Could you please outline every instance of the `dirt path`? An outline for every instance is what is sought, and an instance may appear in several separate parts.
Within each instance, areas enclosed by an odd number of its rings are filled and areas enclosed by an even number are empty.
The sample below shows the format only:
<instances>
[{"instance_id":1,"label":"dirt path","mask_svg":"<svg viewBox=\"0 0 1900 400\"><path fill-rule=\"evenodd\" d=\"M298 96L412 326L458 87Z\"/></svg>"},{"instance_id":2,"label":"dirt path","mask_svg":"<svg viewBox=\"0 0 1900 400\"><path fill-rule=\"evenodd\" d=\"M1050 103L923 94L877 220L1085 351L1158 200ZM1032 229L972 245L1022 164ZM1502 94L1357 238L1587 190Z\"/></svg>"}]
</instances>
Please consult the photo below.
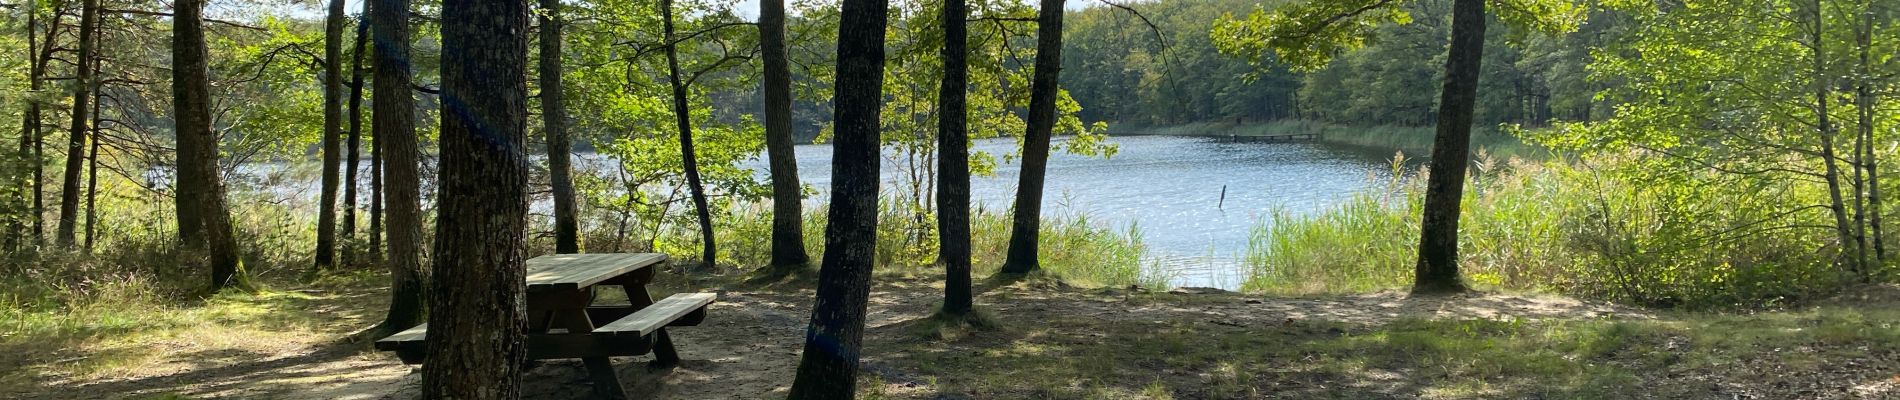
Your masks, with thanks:
<instances>
[{"instance_id":1,"label":"dirt path","mask_svg":"<svg viewBox=\"0 0 1900 400\"><path fill-rule=\"evenodd\" d=\"M1018 286L991 289L978 303L1011 324L1080 316L1107 324L1208 323L1234 327L1273 327L1311 319L1372 326L1403 318L1523 318L1527 319L1648 318L1640 312L1561 298L1526 297L1492 294L1429 300L1411 300L1396 292L1321 299L1258 298L1214 291L1182 290L1169 294L1126 293L1111 290L1031 289ZM657 399L748 399L782 397L794 374L812 292L802 291L722 291L705 325L672 330L686 362L670 370L647 369L645 357L616 359L621 377L631 392ZM65 393L104 398L148 398L172 393L192 398L402 399L414 396L420 376L388 355L369 351L365 344L317 341L268 354L249 354L215 363L192 363L190 358L205 358L204 354L179 354L179 368L94 382L72 382ZM943 392L906 357L922 343L906 323L928 316L941 290L924 282L881 283L874 293L868 321L865 369L888 397L931 398ZM585 399L590 390L579 362L549 361L526 373L524 397L543 399ZM946 347L980 352L982 344L952 343Z\"/></svg>"}]
</instances>

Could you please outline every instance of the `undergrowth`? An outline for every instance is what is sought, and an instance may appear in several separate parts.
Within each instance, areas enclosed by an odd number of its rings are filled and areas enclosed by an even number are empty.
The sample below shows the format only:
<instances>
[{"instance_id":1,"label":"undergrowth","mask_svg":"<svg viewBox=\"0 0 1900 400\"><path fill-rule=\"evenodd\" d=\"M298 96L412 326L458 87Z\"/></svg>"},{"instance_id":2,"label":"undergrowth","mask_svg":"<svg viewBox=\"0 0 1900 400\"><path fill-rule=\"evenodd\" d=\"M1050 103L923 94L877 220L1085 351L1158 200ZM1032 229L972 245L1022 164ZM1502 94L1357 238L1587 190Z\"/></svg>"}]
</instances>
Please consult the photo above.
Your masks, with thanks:
<instances>
[{"instance_id":1,"label":"undergrowth","mask_svg":"<svg viewBox=\"0 0 1900 400\"><path fill-rule=\"evenodd\" d=\"M1712 174L1657 178L1640 157L1603 157L1588 163L1560 159L1499 161L1480 152L1468 181L1460 218L1460 268L1464 276L1477 286L1515 290L1541 290L1662 307L1760 307L1830 293L1854 282L1834 260L1832 234L1825 210L1790 205L1824 203L1825 192L1815 187L1737 182ZM1244 259L1252 269L1245 290L1283 294L1360 292L1408 285L1415 261L1426 171L1396 171L1381 189L1364 192L1333 208L1311 215L1278 214L1274 224L1256 227Z\"/></svg>"}]
</instances>

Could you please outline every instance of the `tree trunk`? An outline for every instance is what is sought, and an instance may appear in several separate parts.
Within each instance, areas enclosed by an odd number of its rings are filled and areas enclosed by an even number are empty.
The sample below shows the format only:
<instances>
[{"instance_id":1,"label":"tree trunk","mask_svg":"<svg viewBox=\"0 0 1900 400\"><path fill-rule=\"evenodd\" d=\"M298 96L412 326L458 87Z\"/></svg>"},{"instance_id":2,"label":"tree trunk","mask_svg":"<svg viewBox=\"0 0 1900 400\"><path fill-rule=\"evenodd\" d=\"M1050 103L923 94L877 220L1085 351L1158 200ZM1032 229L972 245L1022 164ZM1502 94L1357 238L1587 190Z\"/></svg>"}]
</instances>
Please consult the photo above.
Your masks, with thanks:
<instances>
[{"instance_id":1,"label":"tree trunk","mask_svg":"<svg viewBox=\"0 0 1900 400\"><path fill-rule=\"evenodd\" d=\"M42 105L36 100L29 104L26 117L31 128L32 140L31 160L32 178L30 239L23 244L38 247L43 245L45 237L44 202L45 177L44 164L45 127L42 120ZM30 88L36 93L44 89L44 78L46 66L55 48L54 41L55 36L60 30L63 14L55 11L46 31L44 39L30 46L37 49L37 55L30 55ZM37 16L37 6L32 14ZM33 4L37 5L37 0Z\"/></svg>"},{"instance_id":2,"label":"tree trunk","mask_svg":"<svg viewBox=\"0 0 1900 400\"><path fill-rule=\"evenodd\" d=\"M230 286L249 290L244 269L238 257L238 250L226 202L219 164L219 137L213 130L207 48L202 21L206 0L177 0L174 5L173 32L173 97L179 153L178 194L180 207L193 209L202 242L209 254L212 292Z\"/></svg>"},{"instance_id":3,"label":"tree trunk","mask_svg":"<svg viewBox=\"0 0 1900 400\"><path fill-rule=\"evenodd\" d=\"M884 68L884 41L889 0L843 0L837 51L837 76L834 101L834 129L831 203L815 303L800 362L789 397L794 400L817 399L853 399L860 360L860 350L875 254L880 175L880 107Z\"/></svg>"},{"instance_id":4,"label":"tree trunk","mask_svg":"<svg viewBox=\"0 0 1900 400\"><path fill-rule=\"evenodd\" d=\"M947 315L966 315L973 309L971 282L970 182L968 159L967 107L966 102L968 78L967 25L968 12L966 0L944 0L941 18L945 36L941 53L944 75L941 83L938 105L939 170L936 201L938 215L939 259L946 272L943 313Z\"/></svg>"},{"instance_id":5,"label":"tree trunk","mask_svg":"<svg viewBox=\"0 0 1900 400\"><path fill-rule=\"evenodd\" d=\"M29 178L23 173L18 188L18 205L20 214L9 220L8 234L6 242L8 251L20 251L28 247L26 238L27 232L26 219L32 218L28 191L37 192L38 182L36 178ZM28 44L26 49L29 71L30 88L33 93L41 89L40 72L37 56L38 0L31 0L26 3L28 21L25 33ZM38 160L33 157L33 142L37 137L39 112L37 101L29 100L26 111L22 115L22 122L19 151L18 155L24 164L37 164Z\"/></svg>"},{"instance_id":6,"label":"tree trunk","mask_svg":"<svg viewBox=\"0 0 1900 400\"><path fill-rule=\"evenodd\" d=\"M339 173L343 94L341 78L342 37L344 0L330 0L325 26L324 79L324 115L322 145L322 166L316 246L311 273L326 271L334 266L336 228L336 211Z\"/></svg>"},{"instance_id":7,"label":"tree trunk","mask_svg":"<svg viewBox=\"0 0 1900 400\"><path fill-rule=\"evenodd\" d=\"M1828 91L1831 84L1827 76L1823 37L1824 24L1820 0L1815 0L1809 3L1812 8L1812 38L1811 47L1813 58L1813 84L1815 93L1817 120L1820 138L1821 154L1825 168L1825 178L1830 198L1829 208L1835 220L1837 233L1840 245L1844 247L1843 255L1852 255L1859 250L1853 234L1842 195L1841 176L1837 162L1834 138L1835 133L1828 114ZM1862 264L1857 260L1849 262L1848 269L1851 274L1860 276Z\"/></svg>"},{"instance_id":8,"label":"tree trunk","mask_svg":"<svg viewBox=\"0 0 1900 400\"><path fill-rule=\"evenodd\" d=\"M1873 1L1863 2L1863 9L1857 33L1857 45L1859 52L1859 80L1856 93L1856 102L1859 126L1859 142L1866 144L1862 148L1861 165L1866 171L1866 206L1869 214L1868 227L1870 231L1874 255L1875 265L1885 265L1884 237L1881 225L1882 219L1882 211L1879 194L1879 179L1875 135L1874 119L1875 115L1873 86L1876 84L1871 61L1872 34L1874 27L1874 16Z\"/></svg>"},{"instance_id":9,"label":"tree trunk","mask_svg":"<svg viewBox=\"0 0 1900 400\"><path fill-rule=\"evenodd\" d=\"M380 161L382 183L387 185L380 211L387 212L386 221L388 252L385 262L390 270L392 285L389 309L381 328L385 333L393 333L415 325L424 313L424 274L420 266L421 214L419 203L419 151L414 124L414 99L411 91L409 17L409 0L369 0L374 50L373 57L372 126L376 151L381 153L372 157Z\"/></svg>"},{"instance_id":10,"label":"tree trunk","mask_svg":"<svg viewBox=\"0 0 1900 400\"><path fill-rule=\"evenodd\" d=\"M709 207L697 164L692 134L691 116L686 89L678 64L676 40L672 18L671 0L661 0L660 5L663 18L663 27L672 94L684 170L698 219L702 242L702 259L707 267L716 267L716 245Z\"/></svg>"},{"instance_id":11,"label":"tree trunk","mask_svg":"<svg viewBox=\"0 0 1900 400\"><path fill-rule=\"evenodd\" d=\"M576 195L571 176L571 142L566 127L568 118L564 98L563 73L562 32L564 21L560 14L560 0L541 0L539 61L540 101L547 146L550 183L554 207L556 253L579 253Z\"/></svg>"},{"instance_id":12,"label":"tree trunk","mask_svg":"<svg viewBox=\"0 0 1900 400\"><path fill-rule=\"evenodd\" d=\"M102 118L100 111L101 103L98 99L98 94L95 90L91 113L92 117L90 149L86 158L88 164L85 206L86 211L84 232L82 248L89 254L93 250L96 230L97 214L96 205L99 156L100 144L99 125ZM93 59L95 71L102 67L102 61L98 59Z\"/></svg>"},{"instance_id":13,"label":"tree trunk","mask_svg":"<svg viewBox=\"0 0 1900 400\"><path fill-rule=\"evenodd\" d=\"M1051 137L1056 116L1055 110L1061 61L1062 29L1065 0L1041 0L1038 21L1038 44L1034 68L1018 191L1014 203L1014 224L1005 262L1000 271L1007 274L1026 274L1039 268L1038 248L1039 244L1040 216Z\"/></svg>"},{"instance_id":14,"label":"tree trunk","mask_svg":"<svg viewBox=\"0 0 1900 400\"><path fill-rule=\"evenodd\" d=\"M367 244L370 262L380 266L384 262L382 241L383 233L383 176L382 143L381 139L373 137L370 146L370 193L369 198Z\"/></svg>"},{"instance_id":15,"label":"tree trunk","mask_svg":"<svg viewBox=\"0 0 1900 400\"><path fill-rule=\"evenodd\" d=\"M1469 140L1481 67L1486 23L1484 0L1456 0L1453 6L1453 28L1441 98L1421 226L1421 235L1413 292L1420 294L1463 292L1467 290L1459 275L1458 230L1464 182L1469 160Z\"/></svg>"},{"instance_id":16,"label":"tree trunk","mask_svg":"<svg viewBox=\"0 0 1900 400\"><path fill-rule=\"evenodd\" d=\"M807 266L810 259L804 245L802 209L803 193L797 170L792 125L792 108L791 81L785 32L786 18L784 0L760 0L759 25L762 49L765 107L764 111L766 146L773 191L772 266L779 273Z\"/></svg>"},{"instance_id":17,"label":"tree trunk","mask_svg":"<svg viewBox=\"0 0 1900 400\"><path fill-rule=\"evenodd\" d=\"M349 128L347 147L343 202L343 216L341 224L341 234L346 245L341 255L343 265L354 266L358 262L355 258L357 248L353 245L357 222L358 180L358 172L362 131L361 105L364 91L364 80L362 66L363 53L367 42L367 15L358 18L351 69L351 92L347 108Z\"/></svg>"},{"instance_id":18,"label":"tree trunk","mask_svg":"<svg viewBox=\"0 0 1900 400\"><path fill-rule=\"evenodd\" d=\"M441 96L445 99L441 122L439 178L441 190L431 287L427 362L422 367L422 397L426 399L518 399L521 368L526 360L526 314L523 302L525 216L527 211L525 140L526 120L526 74L528 0L446 0L442 6Z\"/></svg>"},{"instance_id":19,"label":"tree trunk","mask_svg":"<svg viewBox=\"0 0 1900 400\"><path fill-rule=\"evenodd\" d=\"M96 51L98 0L83 0L81 23L78 28L80 39L76 68L76 76L68 146L61 197L61 205L56 243L62 248L71 249L75 244L75 232L80 191L80 182L86 141L89 130L88 104L95 81L92 63L84 61L93 59Z\"/></svg>"}]
</instances>

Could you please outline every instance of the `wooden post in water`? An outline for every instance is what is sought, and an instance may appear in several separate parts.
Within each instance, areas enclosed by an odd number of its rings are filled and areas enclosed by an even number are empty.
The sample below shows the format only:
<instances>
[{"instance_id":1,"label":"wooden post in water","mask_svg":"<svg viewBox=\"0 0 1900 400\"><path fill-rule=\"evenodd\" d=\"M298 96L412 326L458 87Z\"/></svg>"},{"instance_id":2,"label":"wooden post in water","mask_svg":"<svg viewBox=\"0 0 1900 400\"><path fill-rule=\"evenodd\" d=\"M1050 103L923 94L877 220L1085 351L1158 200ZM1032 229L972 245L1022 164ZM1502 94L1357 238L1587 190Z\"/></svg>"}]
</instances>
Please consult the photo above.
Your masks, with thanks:
<instances>
[{"instance_id":1,"label":"wooden post in water","mask_svg":"<svg viewBox=\"0 0 1900 400\"><path fill-rule=\"evenodd\" d=\"M1227 190L1227 186L1223 184L1220 194L1219 199L1217 202L1217 209L1224 209L1224 200L1225 194Z\"/></svg>"}]
</instances>

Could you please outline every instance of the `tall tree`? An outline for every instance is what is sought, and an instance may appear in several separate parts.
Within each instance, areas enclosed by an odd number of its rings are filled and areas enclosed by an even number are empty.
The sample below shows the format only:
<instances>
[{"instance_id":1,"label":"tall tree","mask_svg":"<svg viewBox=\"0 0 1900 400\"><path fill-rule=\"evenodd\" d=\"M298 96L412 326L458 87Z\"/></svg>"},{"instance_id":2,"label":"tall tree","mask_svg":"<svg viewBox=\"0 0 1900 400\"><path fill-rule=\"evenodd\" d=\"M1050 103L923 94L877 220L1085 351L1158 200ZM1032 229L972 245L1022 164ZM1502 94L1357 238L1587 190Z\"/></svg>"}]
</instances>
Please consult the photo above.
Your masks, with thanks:
<instances>
[{"instance_id":1,"label":"tall tree","mask_svg":"<svg viewBox=\"0 0 1900 400\"><path fill-rule=\"evenodd\" d=\"M336 229L336 209L339 173L343 94L341 67L344 0L330 0L325 26L324 78L323 105L322 167L316 247L312 272L324 271L334 266Z\"/></svg>"},{"instance_id":2,"label":"tall tree","mask_svg":"<svg viewBox=\"0 0 1900 400\"><path fill-rule=\"evenodd\" d=\"M32 227L30 237L23 245L34 246L46 245L46 124L42 119L43 105L35 96L27 105L27 126L32 134L32 155L27 155L32 163L32 206L27 211L31 222L27 225ZM53 45L53 38L57 38L63 20L67 14L59 10L59 1L53 4L53 21L47 21L45 30L46 34L38 44L28 45L39 50L27 60L33 65L28 68L28 87L37 94L46 89L46 64L53 60L53 49L59 49L59 45ZM38 6L33 6L31 15L38 15Z\"/></svg>"},{"instance_id":3,"label":"tall tree","mask_svg":"<svg viewBox=\"0 0 1900 400\"><path fill-rule=\"evenodd\" d=\"M766 146L773 193L773 222L771 243L772 251L771 265L780 273L805 266L810 261L804 245L802 210L803 190L798 177L792 125L792 108L791 79L786 38L786 14L784 0L760 0L759 29L762 49L765 107L764 111Z\"/></svg>"},{"instance_id":4,"label":"tall tree","mask_svg":"<svg viewBox=\"0 0 1900 400\"><path fill-rule=\"evenodd\" d=\"M370 262L380 265L385 261L383 255L383 225L384 205L383 174L382 143L381 139L373 139L370 144L370 195L369 193L367 244Z\"/></svg>"},{"instance_id":5,"label":"tall tree","mask_svg":"<svg viewBox=\"0 0 1900 400\"><path fill-rule=\"evenodd\" d=\"M1482 59L1484 34L1486 29L1485 0L1456 0L1453 5L1451 46L1448 53L1442 90L1423 214L1419 252L1415 273L1413 293L1455 293L1467 290L1458 274L1458 228L1465 177L1469 162L1469 146L1471 125Z\"/></svg>"},{"instance_id":6,"label":"tall tree","mask_svg":"<svg viewBox=\"0 0 1900 400\"><path fill-rule=\"evenodd\" d=\"M946 270L945 297L942 312L947 315L967 315L973 308L971 273L970 189L967 111L966 101L968 81L967 19L968 13L966 0L944 0L942 7L944 42L941 52L943 72L938 101L939 179L936 196L938 217L939 261Z\"/></svg>"},{"instance_id":7,"label":"tall tree","mask_svg":"<svg viewBox=\"0 0 1900 400\"><path fill-rule=\"evenodd\" d=\"M800 361L789 399L854 399L865 316L875 255L880 173L880 109L885 60L884 39L887 26L888 0L843 0L837 48L831 201L816 298Z\"/></svg>"},{"instance_id":8,"label":"tall tree","mask_svg":"<svg viewBox=\"0 0 1900 400\"><path fill-rule=\"evenodd\" d=\"M219 163L219 137L214 130L211 110L208 53L203 26L203 9L207 0L179 0L174 3L172 59L174 122L177 135L178 163L177 202L180 218L193 218L179 221L181 237L189 249L193 240L202 241L211 267L211 290L216 291L229 286L248 288L245 273L239 259L235 236L226 202ZM195 230L196 239L185 239L186 232ZM187 231L186 225L196 228Z\"/></svg>"},{"instance_id":9,"label":"tall tree","mask_svg":"<svg viewBox=\"0 0 1900 400\"><path fill-rule=\"evenodd\" d=\"M1807 47L1811 50L1812 71L1812 88L1814 92L1816 124L1820 141L1820 150L1829 197L1829 208L1834 219L1839 242L1845 249L1842 256L1852 256L1861 247L1853 234L1853 226L1848 223L1847 210L1843 200L1841 178L1835 141L1836 132L1829 115L1829 91L1833 89L1828 69L1825 48L1829 45L1824 41L1825 19L1820 0L1812 0L1806 4L1809 14L1810 40ZM1850 273L1859 274L1864 263L1864 253L1861 258L1850 259L1846 263Z\"/></svg>"},{"instance_id":10,"label":"tall tree","mask_svg":"<svg viewBox=\"0 0 1900 400\"><path fill-rule=\"evenodd\" d=\"M526 320L523 306L524 252L523 238L527 206L525 142L526 119L526 73L528 2L524 0L446 0L442 4L441 61L443 109L441 122L440 201L430 297L431 309L427 345L430 362L423 364L423 399L513 399L519 396L520 372L526 358Z\"/></svg>"},{"instance_id":11,"label":"tall tree","mask_svg":"<svg viewBox=\"0 0 1900 400\"><path fill-rule=\"evenodd\" d=\"M380 329L391 333L408 328L421 319L424 311L424 275L420 266L421 214L419 199L419 149L414 124L414 99L411 91L409 15L409 0L370 0L369 9L374 47L373 59L372 124L375 150L382 153L372 157L380 161L381 173L386 192L381 206L387 214L384 226L387 231L388 259L383 261L389 266L392 283L390 306Z\"/></svg>"},{"instance_id":12,"label":"tall tree","mask_svg":"<svg viewBox=\"0 0 1900 400\"><path fill-rule=\"evenodd\" d=\"M23 174L19 184L21 208L22 214L10 222L8 237L9 250L18 250L31 247L33 241L37 240L37 232L31 233L35 238L28 240L28 218L37 227L39 216L34 214L38 211L31 203L37 200L40 183L38 177ZM25 32L28 45L26 49L29 71L28 75L30 92L37 94L42 88L42 70L37 53L39 46L37 38L37 31L39 23L39 0L31 0L26 3L28 22ZM40 132L40 110L38 100L29 95L26 109L23 114L19 152L19 158L28 162L37 173L39 160L33 151Z\"/></svg>"},{"instance_id":13,"label":"tall tree","mask_svg":"<svg viewBox=\"0 0 1900 400\"><path fill-rule=\"evenodd\" d=\"M98 214L96 208L100 141L101 105L99 89L94 92L91 112L92 118L89 135L91 137L88 154L86 158L87 164L86 180L85 217L86 223L81 248L90 254L93 249ZM89 62L93 62L95 72L103 68L103 58L96 57Z\"/></svg>"},{"instance_id":14,"label":"tall tree","mask_svg":"<svg viewBox=\"0 0 1900 400\"><path fill-rule=\"evenodd\" d=\"M61 197L61 205L56 243L62 248L71 249L75 243L75 233L80 197L81 176L88 132L91 121L87 113L92 90L96 85L92 63L84 61L93 59L96 51L98 0L84 0L82 4L81 19L79 30L78 60L75 64L75 71L73 105L70 110L71 118Z\"/></svg>"},{"instance_id":15,"label":"tall tree","mask_svg":"<svg viewBox=\"0 0 1900 400\"><path fill-rule=\"evenodd\" d=\"M357 223L358 175L362 129L361 106L364 90L364 80L362 62L367 42L367 15L359 15L355 31L355 41L352 52L350 94L347 110L349 127L346 156L341 234L345 243L353 243ZM349 246L342 252L342 264L352 266L355 262L355 246Z\"/></svg>"},{"instance_id":16,"label":"tall tree","mask_svg":"<svg viewBox=\"0 0 1900 400\"><path fill-rule=\"evenodd\" d=\"M1062 29L1065 0L1041 0L1038 18L1037 49L1031 86L1031 94L1019 182L1013 210L1014 223L1006 259L1000 271L1007 274L1026 274L1039 268L1038 252L1041 209L1051 137L1055 125L1058 84L1061 63Z\"/></svg>"},{"instance_id":17,"label":"tall tree","mask_svg":"<svg viewBox=\"0 0 1900 400\"><path fill-rule=\"evenodd\" d=\"M1436 129L1421 228L1418 259L1415 268L1414 293L1447 293L1467 290L1458 275L1458 228L1461 198L1470 155L1469 142L1481 67L1487 19L1484 0L1455 0L1452 5L1452 28L1436 119ZM1217 24L1213 35L1224 52L1243 54L1258 63L1268 51L1274 52L1278 61L1297 70L1313 71L1327 64L1336 54L1362 46L1382 23L1409 23L1413 17L1400 6L1411 3L1401 0L1342 0L1293 2L1271 12L1259 10L1242 20L1227 19ZM1545 32L1560 33L1575 30L1584 18L1583 7L1566 0L1513 0L1498 2L1510 8L1499 19Z\"/></svg>"},{"instance_id":18,"label":"tall tree","mask_svg":"<svg viewBox=\"0 0 1900 400\"><path fill-rule=\"evenodd\" d=\"M1866 172L1866 206L1871 212L1868 228L1871 230L1871 241L1874 252L1875 265L1884 265L1886 259L1879 186L1880 181L1875 136L1875 101L1874 87L1877 83L1877 77L1872 69L1873 64L1872 53L1876 15L1879 11L1872 0L1863 0L1856 31L1857 47L1859 53L1856 95L1856 103L1860 132L1860 141L1865 144L1862 148L1861 163Z\"/></svg>"},{"instance_id":19,"label":"tall tree","mask_svg":"<svg viewBox=\"0 0 1900 400\"><path fill-rule=\"evenodd\" d=\"M45 164L44 150L45 140L45 127L42 120L43 105L36 98L30 102L26 117L31 128L32 144L30 159L32 164L31 206L29 211L31 215L30 245L37 247L44 244L45 236ZM36 94L44 89L44 81L47 63L51 60L53 51L59 47L53 45L55 37L60 31L64 13L54 12L51 20L46 26L44 39L35 44L38 53L29 60L32 64L30 68L30 87ZM33 16L38 14L37 4L33 10Z\"/></svg>"},{"instance_id":20,"label":"tall tree","mask_svg":"<svg viewBox=\"0 0 1900 400\"><path fill-rule=\"evenodd\" d=\"M691 197L694 204L701 234L702 250L701 258L707 267L716 267L716 247L715 234L712 227L710 211L696 158L688 96L686 87L687 83L683 78L679 65L677 52L678 42L674 28L672 4L672 0L660 0L664 37L673 103L683 167Z\"/></svg>"},{"instance_id":21,"label":"tall tree","mask_svg":"<svg viewBox=\"0 0 1900 400\"><path fill-rule=\"evenodd\" d=\"M547 149L549 174L554 206L556 253L579 253L576 195L571 175L571 142L567 130L567 110L564 97L562 62L562 30L565 22L561 14L561 0L540 0L539 58L540 102Z\"/></svg>"}]
</instances>

